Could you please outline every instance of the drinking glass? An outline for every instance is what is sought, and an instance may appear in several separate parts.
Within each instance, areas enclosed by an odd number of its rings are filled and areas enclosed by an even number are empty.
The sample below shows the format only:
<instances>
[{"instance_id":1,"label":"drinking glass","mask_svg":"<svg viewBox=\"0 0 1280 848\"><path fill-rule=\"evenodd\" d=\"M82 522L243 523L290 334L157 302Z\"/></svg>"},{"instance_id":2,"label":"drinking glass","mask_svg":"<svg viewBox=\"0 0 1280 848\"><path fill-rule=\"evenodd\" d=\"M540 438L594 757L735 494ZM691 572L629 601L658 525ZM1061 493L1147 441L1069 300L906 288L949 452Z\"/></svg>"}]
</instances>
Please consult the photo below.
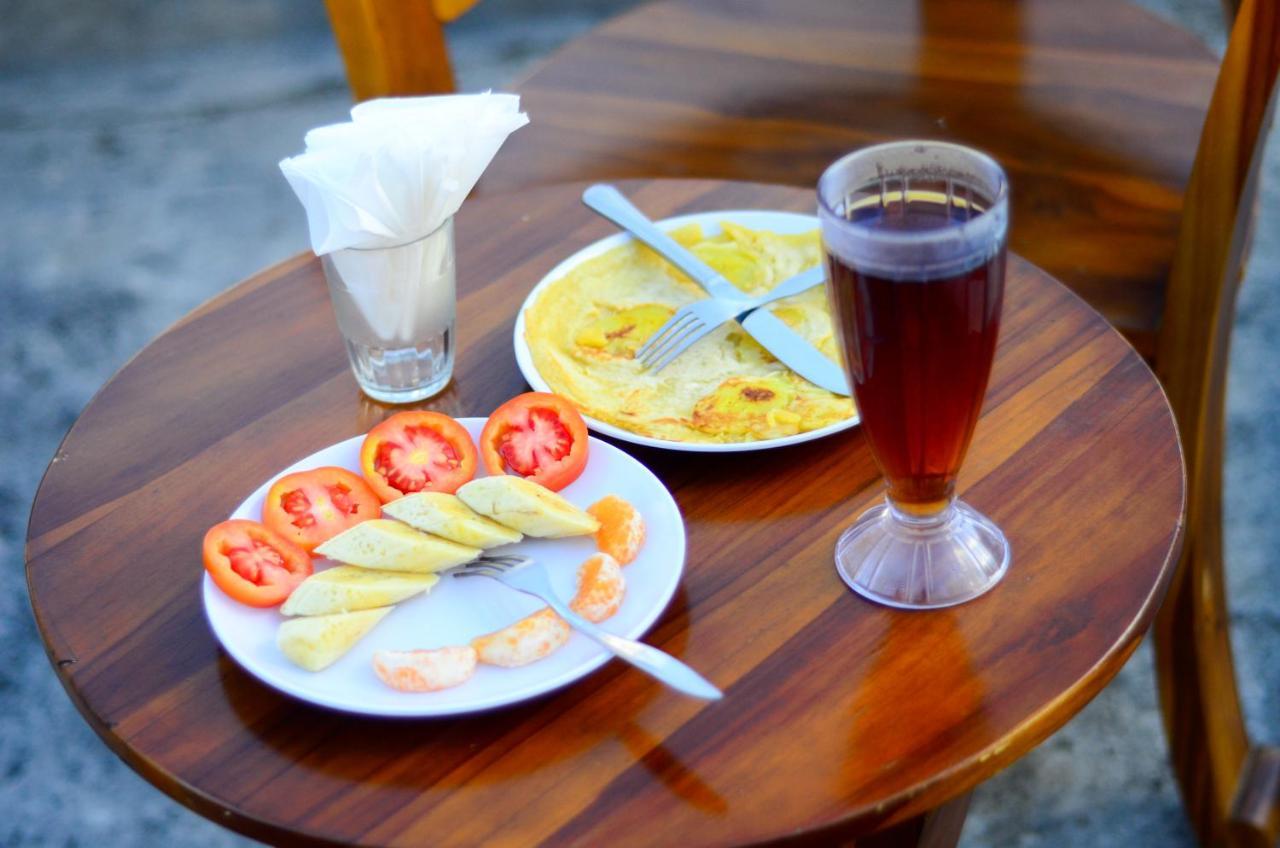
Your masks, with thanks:
<instances>
[{"instance_id":1,"label":"drinking glass","mask_svg":"<svg viewBox=\"0 0 1280 848\"><path fill-rule=\"evenodd\" d=\"M421 400L441 392L451 378L454 358L453 339L456 305L456 279L453 222L451 217L433 232L404 244L383 248L348 248L323 255L322 265L339 327L357 383L366 394L378 401L400 404Z\"/></svg>"},{"instance_id":2,"label":"drinking glass","mask_svg":"<svg viewBox=\"0 0 1280 848\"><path fill-rule=\"evenodd\" d=\"M820 224L828 266L828 296L864 431L887 486L886 500L862 514L838 539L835 554L837 570L848 586L869 599L898 608L925 609L960 604L989 590L1004 576L1010 561L1009 542L994 523L955 497L956 479L978 419L994 355L1002 308L1008 216L1008 185L1001 167L987 155L958 145L927 141L905 141L868 147L845 156L826 169L818 184Z\"/></svg>"}]
</instances>

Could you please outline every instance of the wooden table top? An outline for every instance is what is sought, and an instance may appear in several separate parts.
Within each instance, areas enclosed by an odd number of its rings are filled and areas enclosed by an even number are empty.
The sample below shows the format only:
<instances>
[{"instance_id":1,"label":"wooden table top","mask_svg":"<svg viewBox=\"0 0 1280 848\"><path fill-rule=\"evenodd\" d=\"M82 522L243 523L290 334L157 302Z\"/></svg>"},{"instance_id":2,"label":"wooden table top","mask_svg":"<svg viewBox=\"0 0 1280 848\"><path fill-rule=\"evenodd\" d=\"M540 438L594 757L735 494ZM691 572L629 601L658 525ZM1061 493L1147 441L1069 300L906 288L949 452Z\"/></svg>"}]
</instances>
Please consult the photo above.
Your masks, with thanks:
<instances>
[{"instance_id":1,"label":"wooden table top","mask_svg":"<svg viewBox=\"0 0 1280 848\"><path fill-rule=\"evenodd\" d=\"M857 0L667 0L640 6L565 46L516 85L532 123L512 136L481 183L482 190L508 191L529 184L600 178L694 177L749 180L812 187L825 166L852 149L882 141L919 137L948 140L985 149L1004 165L1011 179L1012 248L1078 292L1148 354L1152 352L1187 183L1219 63L1194 35L1122 0Z\"/></svg>"},{"instance_id":2,"label":"wooden table top","mask_svg":"<svg viewBox=\"0 0 1280 848\"><path fill-rule=\"evenodd\" d=\"M673 492L687 521L688 557L683 585L646 640L690 663L727 692L724 701L709 705L675 695L618 661L557 693L488 714L436 720L377 720L338 714L292 701L241 671L215 643L200 605L201 536L269 475L311 452L364 431L394 410L365 400L350 374L318 262L307 254L264 272L202 306L147 346L90 402L54 458L35 500L28 532L27 567L32 603L52 664L86 719L111 747L157 787L214 820L258 838L453 845L749 843L799 834L827 840L902 820L961 793L1021 755L1064 723L1113 677L1144 633L1166 586L1181 527L1184 471L1172 416L1152 372L1118 334L1068 290L1027 262L1011 256L1001 339L985 410L960 480L961 495L1000 524L1013 544L1013 564L1004 582L976 602L945 611L912 614L872 605L843 587L832 565L837 534L880 494L880 480L860 429L786 449L743 455L694 455L620 445L649 466ZM510 335L518 306L531 287L562 258L612 230L581 205L579 183L470 201L456 219L459 288L457 374L449 390L426 405L454 415L483 415L525 387L514 362ZM812 193L786 187L695 181L650 181L621 185L653 217L726 208L813 209Z\"/></svg>"}]
</instances>

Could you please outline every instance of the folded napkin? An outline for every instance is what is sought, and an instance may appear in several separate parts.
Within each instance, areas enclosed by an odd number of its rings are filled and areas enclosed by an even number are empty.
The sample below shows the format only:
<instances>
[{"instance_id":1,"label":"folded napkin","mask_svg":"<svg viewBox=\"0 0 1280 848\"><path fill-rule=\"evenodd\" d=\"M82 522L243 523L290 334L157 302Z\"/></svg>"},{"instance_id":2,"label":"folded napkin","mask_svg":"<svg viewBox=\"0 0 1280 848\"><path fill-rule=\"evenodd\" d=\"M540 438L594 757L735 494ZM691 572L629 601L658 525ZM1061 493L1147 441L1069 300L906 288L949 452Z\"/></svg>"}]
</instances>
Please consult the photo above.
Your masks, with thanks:
<instances>
[{"instance_id":1,"label":"folded napkin","mask_svg":"<svg viewBox=\"0 0 1280 848\"><path fill-rule=\"evenodd\" d=\"M352 108L352 121L320 127L307 132L305 153L280 161L281 169L306 210L312 247L317 256L346 248L392 247L424 237L454 215L508 135L528 122L516 95L485 92L481 94L371 100Z\"/></svg>"}]
</instances>

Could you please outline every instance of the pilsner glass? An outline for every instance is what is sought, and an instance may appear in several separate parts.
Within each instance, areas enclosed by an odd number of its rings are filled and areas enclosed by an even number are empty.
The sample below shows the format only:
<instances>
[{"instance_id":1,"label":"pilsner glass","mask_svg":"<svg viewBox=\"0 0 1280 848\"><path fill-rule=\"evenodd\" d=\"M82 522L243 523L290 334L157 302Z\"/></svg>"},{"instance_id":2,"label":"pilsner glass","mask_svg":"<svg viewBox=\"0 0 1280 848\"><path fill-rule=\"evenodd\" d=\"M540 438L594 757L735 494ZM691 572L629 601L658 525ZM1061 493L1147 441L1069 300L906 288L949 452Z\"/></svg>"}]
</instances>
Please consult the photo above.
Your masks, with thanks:
<instances>
[{"instance_id":1,"label":"pilsner glass","mask_svg":"<svg viewBox=\"0 0 1280 848\"><path fill-rule=\"evenodd\" d=\"M849 154L831 165L818 181L819 213L828 266L828 296L865 434L887 484L886 500L861 515L838 539L835 556L838 573L851 588L870 599L896 607L914 609L944 607L967 601L990 589L1003 577L1010 560L1009 543L996 525L955 497L955 481L978 419L994 355L1002 307L1008 215L1008 184L1002 169L988 156L960 146L937 142L907 141L874 146Z\"/></svg>"}]
</instances>

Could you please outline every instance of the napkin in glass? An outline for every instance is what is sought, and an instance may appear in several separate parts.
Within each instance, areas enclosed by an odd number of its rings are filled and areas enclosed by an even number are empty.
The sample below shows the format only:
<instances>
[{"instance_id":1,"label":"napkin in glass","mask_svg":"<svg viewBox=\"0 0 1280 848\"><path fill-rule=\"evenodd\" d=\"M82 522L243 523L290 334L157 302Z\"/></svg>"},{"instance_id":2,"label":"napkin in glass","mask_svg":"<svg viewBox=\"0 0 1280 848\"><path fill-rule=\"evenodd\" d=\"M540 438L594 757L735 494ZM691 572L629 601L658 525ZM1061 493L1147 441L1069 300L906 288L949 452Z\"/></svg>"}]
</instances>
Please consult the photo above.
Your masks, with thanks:
<instances>
[{"instance_id":1,"label":"napkin in glass","mask_svg":"<svg viewBox=\"0 0 1280 848\"><path fill-rule=\"evenodd\" d=\"M314 128L305 137L306 152L280 161L280 167L307 212L312 249L318 256L341 249L390 247L410 242L432 233L454 215L509 134L529 122L520 110L518 95L485 92L479 94L369 100L352 108L352 121Z\"/></svg>"},{"instance_id":2,"label":"napkin in glass","mask_svg":"<svg viewBox=\"0 0 1280 848\"><path fill-rule=\"evenodd\" d=\"M280 161L280 168L306 210L312 248L317 255L327 255L340 281L334 295L339 323L347 337L371 348L404 349L453 325L455 299L452 232L442 226L451 219L509 134L529 122L514 94L480 94L370 100L353 107L351 121L315 128L305 135L306 152Z\"/></svg>"}]
</instances>

